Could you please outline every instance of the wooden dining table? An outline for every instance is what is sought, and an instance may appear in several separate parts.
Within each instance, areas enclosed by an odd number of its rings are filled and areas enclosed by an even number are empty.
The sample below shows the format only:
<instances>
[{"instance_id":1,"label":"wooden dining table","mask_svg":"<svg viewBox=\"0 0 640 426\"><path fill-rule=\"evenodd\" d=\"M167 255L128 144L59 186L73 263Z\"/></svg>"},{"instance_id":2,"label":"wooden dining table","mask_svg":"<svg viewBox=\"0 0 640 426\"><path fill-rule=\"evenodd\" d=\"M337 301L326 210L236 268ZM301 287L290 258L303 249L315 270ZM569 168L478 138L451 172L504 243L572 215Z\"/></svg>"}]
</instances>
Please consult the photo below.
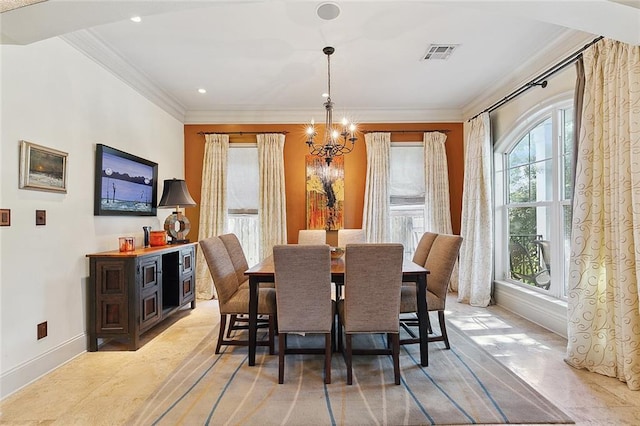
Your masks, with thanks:
<instances>
[{"instance_id":1,"label":"wooden dining table","mask_svg":"<svg viewBox=\"0 0 640 426\"><path fill-rule=\"evenodd\" d=\"M244 272L249 278L249 289L250 293L249 304L249 344L248 348L249 354L249 366L255 365L257 335L258 303L258 290L261 283L275 283L275 278L273 257L271 256ZM420 361L422 366L428 366L427 336L428 324L428 317L426 291L428 270L417 264L405 259L402 269L402 282L414 282L416 286L418 328L420 339ZM331 279L337 285L344 285L345 267L344 256L338 259L331 259Z\"/></svg>"}]
</instances>

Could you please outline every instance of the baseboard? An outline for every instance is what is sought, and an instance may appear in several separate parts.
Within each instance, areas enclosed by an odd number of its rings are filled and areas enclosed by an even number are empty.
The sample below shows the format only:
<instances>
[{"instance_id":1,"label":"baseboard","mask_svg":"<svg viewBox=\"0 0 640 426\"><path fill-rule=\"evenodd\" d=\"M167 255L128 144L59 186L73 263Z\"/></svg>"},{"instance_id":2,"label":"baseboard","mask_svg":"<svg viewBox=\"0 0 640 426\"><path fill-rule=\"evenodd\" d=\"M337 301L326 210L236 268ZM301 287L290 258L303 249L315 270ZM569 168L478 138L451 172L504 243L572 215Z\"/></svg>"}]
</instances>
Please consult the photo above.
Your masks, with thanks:
<instances>
[{"instance_id":1,"label":"baseboard","mask_svg":"<svg viewBox=\"0 0 640 426\"><path fill-rule=\"evenodd\" d=\"M0 377L0 401L48 373L73 359L87 350L87 336L83 333L32 359L4 373Z\"/></svg>"},{"instance_id":2,"label":"baseboard","mask_svg":"<svg viewBox=\"0 0 640 426\"><path fill-rule=\"evenodd\" d=\"M559 335L563 337L567 338L567 306L566 302L517 285L497 280L494 284L494 297L497 305L510 311Z\"/></svg>"}]
</instances>

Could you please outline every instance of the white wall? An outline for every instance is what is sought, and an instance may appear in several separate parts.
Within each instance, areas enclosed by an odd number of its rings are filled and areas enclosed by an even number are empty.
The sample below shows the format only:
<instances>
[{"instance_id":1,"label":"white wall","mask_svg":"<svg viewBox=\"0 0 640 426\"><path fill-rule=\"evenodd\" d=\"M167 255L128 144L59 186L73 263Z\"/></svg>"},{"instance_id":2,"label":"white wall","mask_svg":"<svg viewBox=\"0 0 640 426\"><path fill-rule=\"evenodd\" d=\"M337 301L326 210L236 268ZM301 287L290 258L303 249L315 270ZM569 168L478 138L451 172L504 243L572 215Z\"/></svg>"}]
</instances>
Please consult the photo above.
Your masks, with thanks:
<instances>
[{"instance_id":1,"label":"white wall","mask_svg":"<svg viewBox=\"0 0 640 426\"><path fill-rule=\"evenodd\" d=\"M84 254L117 249L117 236L134 235L139 246L144 224L159 230L168 210L158 210L158 217L93 216L95 144L101 143L159 163L159 197L163 178L184 177L183 124L160 109L120 80L60 39L55 38L25 46L0 46L1 62L1 101L0 208L11 208L11 227L0 227L0 399L86 350L88 262ZM68 152L68 194L18 189L19 147L20 139ZM48 321L48 337L36 340L36 324ZM35 226L35 209L46 210L46 226Z\"/></svg>"}]
</instances>

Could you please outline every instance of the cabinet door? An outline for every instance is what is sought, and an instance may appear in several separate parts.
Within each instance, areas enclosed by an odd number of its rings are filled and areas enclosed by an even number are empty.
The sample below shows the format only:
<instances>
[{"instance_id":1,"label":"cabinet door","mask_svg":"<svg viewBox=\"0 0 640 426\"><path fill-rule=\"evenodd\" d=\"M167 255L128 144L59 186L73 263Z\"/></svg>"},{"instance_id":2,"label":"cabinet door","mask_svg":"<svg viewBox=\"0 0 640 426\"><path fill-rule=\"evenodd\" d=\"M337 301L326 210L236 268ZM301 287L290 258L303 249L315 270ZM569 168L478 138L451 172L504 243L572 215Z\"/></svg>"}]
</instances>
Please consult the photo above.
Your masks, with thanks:
<instances>
[{"instance_id":1,"label":"cabinet door","mask_svg":"<svg viewBox=\"0 0 640 426\"><path fill-rule=\"evenodd\" d=\"M138 259L137 266L137 282L139 294L139 320L140 330L143 331L160 320L162 311L162 296L160 283L161 269L161 262L159 256L146 256Z\"/></svg>"},{"instance_id":2,"label":"cabinet door","mask_svg":"<svg viewBox=\"0 0 640 426\"><path fill-rule=\"evenodd\" d=\"M195 249L191 247L180 251L180 271L181 271L179 283L179 289L180 293L179 298L179 305L182 305L187 302L194 300L195 296Z\"/></svg>"},{"instance_id":3,"label":"cabinet door","mask_svg":"<svg viewBox=\"0 0 640 426\"><path fill-rule=\"evenodd\" d=\"M95 332L101 334L107 334L112 333L116 334L129 332L128 321L128 291L129 285L127 275L126 260L115 260L99 259L95 261L95 299L96 305Z\"/></svg>"}]
</instances>

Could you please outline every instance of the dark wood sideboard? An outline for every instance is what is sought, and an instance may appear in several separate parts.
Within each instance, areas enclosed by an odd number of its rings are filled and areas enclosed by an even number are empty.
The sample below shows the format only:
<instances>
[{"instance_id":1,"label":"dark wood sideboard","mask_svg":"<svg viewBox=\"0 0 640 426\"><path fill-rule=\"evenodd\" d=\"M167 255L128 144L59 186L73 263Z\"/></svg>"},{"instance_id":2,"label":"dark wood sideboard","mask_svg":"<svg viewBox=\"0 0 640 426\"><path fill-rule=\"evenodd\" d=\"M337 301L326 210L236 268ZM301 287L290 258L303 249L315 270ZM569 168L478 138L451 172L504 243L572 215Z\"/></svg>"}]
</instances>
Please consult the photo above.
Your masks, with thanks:
<instances>
[{"instance_id":1,"label":"dark wood sideboard","mask_svg":"<svg viewBox=\"0 0 640 426\"><path fill-rule=\"evenodd\" d=\"M196 249L197 243L187 243L157 247L143 248L128 252L110 251L86 255L90 261L90 278L88 296L88 319L89 351L97 351L99 338L128 338L130 350L138 350L140 335L179 309L189 304L194 308L196 303L195 294Z\"/></svg>"}]
</instances>

